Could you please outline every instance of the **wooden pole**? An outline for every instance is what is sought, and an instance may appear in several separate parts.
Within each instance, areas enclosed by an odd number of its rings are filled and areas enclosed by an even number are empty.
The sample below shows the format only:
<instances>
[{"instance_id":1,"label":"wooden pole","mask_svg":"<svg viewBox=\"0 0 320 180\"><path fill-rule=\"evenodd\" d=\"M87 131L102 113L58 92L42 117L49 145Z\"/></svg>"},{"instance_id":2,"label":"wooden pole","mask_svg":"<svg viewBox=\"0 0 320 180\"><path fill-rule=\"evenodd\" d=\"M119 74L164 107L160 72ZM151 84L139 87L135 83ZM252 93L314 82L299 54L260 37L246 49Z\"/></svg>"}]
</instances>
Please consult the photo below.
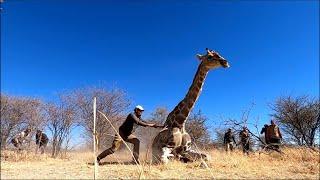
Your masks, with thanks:
<instances>
[{"instance_id":1,"label":"wooden pole","mask_svg":"<svg viewBox=\"0 0 320 180\"><path fill-rule=\"evenodd\" d=\"M93 102L93 116L94 114L93 121L94 121L93 124L93 144L94 154L93 152L94 156L94 179L98 178L98 167L96 153L96 97L94 97Z\"/></svg>"}]
</instances>

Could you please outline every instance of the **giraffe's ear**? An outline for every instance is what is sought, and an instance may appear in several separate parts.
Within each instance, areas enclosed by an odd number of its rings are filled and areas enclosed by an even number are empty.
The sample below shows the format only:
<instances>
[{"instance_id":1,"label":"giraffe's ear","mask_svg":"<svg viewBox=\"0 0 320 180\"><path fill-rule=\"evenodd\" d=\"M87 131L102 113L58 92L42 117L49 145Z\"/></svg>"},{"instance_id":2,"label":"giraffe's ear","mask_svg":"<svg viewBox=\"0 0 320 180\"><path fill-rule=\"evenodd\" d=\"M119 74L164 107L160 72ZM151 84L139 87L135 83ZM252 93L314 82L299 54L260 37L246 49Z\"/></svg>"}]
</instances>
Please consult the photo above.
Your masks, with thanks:
<instances>
[{"instance_id":1,"label":"giraffe's ear","mask_svg":"<svg viewBox=\"0 0 320 180\"><path fill-rule=\"evenodd\" d=\"M196 55L198 59L198 60L202 61L202 59L203 55L198 54Z\"/></svg>"}]
</instances>

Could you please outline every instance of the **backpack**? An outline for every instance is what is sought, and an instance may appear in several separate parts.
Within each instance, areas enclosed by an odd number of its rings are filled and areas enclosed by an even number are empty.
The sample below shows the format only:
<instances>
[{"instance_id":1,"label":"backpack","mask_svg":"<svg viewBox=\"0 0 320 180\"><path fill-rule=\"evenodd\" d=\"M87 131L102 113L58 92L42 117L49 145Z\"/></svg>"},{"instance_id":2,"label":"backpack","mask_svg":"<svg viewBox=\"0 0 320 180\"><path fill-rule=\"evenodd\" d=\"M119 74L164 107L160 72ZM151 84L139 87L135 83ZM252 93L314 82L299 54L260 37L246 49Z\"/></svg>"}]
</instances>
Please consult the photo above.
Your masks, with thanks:
<instances>
[{"instance_id":1,"label":"backpack","mask_svg":"<svg viewBox=\"0 0 320 180\"><path fill-rule=\"evenodd\" d=\"M269 137L270 138L274 138L279 139L280 137L279 130L278 126L274 125L269 125L267 129L267 130Z\"/></svg>"}]
</instances>

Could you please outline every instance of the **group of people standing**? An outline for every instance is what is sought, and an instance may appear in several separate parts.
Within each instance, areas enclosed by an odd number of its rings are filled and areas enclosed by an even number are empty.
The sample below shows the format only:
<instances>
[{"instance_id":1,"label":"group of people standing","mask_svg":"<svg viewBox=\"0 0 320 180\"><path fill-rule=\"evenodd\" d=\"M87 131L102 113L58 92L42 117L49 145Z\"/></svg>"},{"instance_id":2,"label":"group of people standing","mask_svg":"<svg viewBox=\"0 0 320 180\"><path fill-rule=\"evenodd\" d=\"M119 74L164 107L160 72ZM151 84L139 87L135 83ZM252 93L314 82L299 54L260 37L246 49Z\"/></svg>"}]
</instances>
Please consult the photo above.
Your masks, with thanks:
<instances>
[{"instance_id":1,"label":"group of people standing","mask_svg":"<svg viewBox=\"0 0 320 180\"><path fill-rule=\"evenodd\" d=\"M242 149L244 154L249 154L251 144L250 143L250 136L249 131L247 127L243 127L243 129L239 132L239 136L240 142L238 143L237 144L233 133L231 128L230 127L224 135L224 141L225 149L228 153L229 150L233 152L234 146L241 144ZM275 123L272 119L270 125L265 124L260 133L261 134L265 133L265 143L267 147L272 147L272 149L280 151L279 150L279 145L281 142L282 136L279 128Z\"/></svg>"},{"instance_id":2,"label":"group of people standing","mask_svg":"<svg viewBox=\"0 0 320 180\"><path fill-rule=\"evenodd\" d=\"M31 128L26 128L25 130L19 133L12 138L11 143L16 147L18 151L21 151L23 149L23 145L26 141L28 139L32 137L30 137L31 133ZM39 130L37 130L36 133L36 137L35 141L37 146L36 150L36 154L40 149L41 154L44 154L46 146L47 146L49 140L47 136L43 131Z\"/></svg>"},{"instance_id":3,"label":"group of people standing","mask_svg":"<svg viewBox=\"0 0 320 180\"><path fill-rule=\"evenodd\" d=\"M243 127L239 134L240 142L242 146L243 153L249 154L250 144L250 138L248 130L246 127ZM231 151L233 151L235 144L236 146L239 144L237 144L233 133L231 128L229 128L225 134L224 137L224 141L225 149L228 153L229 149Z\"/></svg>"}]
</instances>

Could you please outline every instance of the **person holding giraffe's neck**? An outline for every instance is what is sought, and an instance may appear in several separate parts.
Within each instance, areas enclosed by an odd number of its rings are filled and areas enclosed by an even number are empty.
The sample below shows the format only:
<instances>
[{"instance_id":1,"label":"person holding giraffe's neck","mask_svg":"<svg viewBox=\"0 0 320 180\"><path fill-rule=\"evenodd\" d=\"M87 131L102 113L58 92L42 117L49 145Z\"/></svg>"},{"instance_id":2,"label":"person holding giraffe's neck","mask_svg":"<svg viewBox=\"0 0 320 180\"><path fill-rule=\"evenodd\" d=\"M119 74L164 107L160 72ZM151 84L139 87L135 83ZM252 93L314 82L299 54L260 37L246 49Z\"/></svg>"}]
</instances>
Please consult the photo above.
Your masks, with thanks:
<instances>
[{"instance_id":1,"label":"person holding giraffe's neck","mask_svg":"<svg viewBox=\"0 0 320 180\"><path fill-rule=\"evenodd\" d=\"M134 161L135 163L139 163L139 154L140 140L133 134L134 132L134 124L135 124L146 127L155 127L153 128L164 127L162 126L157 125L154 123L150 123L144 122L141 118L142 114L144 110L142 106L139 105L135 107L134 112L129 114L124 122L119 128L119 134L120 135L116 134L111 147L101 153L97 158L98 163L101 165L100 160L113 153L120 148L120 144L121 145L123 140L130 143L134 144L133 153L134 157Z\"/></svg>"}]
</instances>

